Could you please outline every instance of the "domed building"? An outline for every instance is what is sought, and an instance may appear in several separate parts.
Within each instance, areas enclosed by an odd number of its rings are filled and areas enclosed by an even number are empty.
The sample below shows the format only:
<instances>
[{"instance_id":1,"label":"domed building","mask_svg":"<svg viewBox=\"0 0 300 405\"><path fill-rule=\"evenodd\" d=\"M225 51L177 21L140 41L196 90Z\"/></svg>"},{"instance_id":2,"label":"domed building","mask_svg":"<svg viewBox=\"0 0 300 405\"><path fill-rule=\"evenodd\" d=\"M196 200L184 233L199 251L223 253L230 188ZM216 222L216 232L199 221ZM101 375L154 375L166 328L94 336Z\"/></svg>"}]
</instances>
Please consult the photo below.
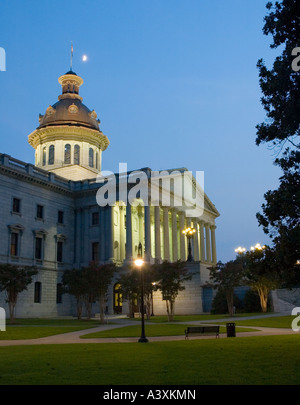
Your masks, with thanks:
<instances>
[{"instance_id":1,"label":"domed building","mask_svg":"<svg viewBox=\"0 0 300 405\"><path fill-rule=\"evenodd\" d=\"M108 292L107 313L128 313L128 303L122 302L118 275L129 270L128 266L137 256L141 246L144 260L150 263L165 261L175 262L179 260L185 261L193 276L176 300L176 314L195 314L209 311L213 295L212 289L207 286L210 267L217 262L215 230L215 221L219 213L195 177L185 168L171 170L153 171L148 167L129 172L113 173L102 181L98 175L102 168L102 153L110 145L107 136L102 133L97 113L84 105L78 91L84 80L71 70L58 78L62 91L57 102L47 107L45 113L39 116L39 125L28 137L29 144L35 149L35 165L20 161L4 153L0 153L0 185L1 201L0 224L0 263L8 263L20 266L34 266L39 270L28 289L20 294L16 308L16 317L34 317L68 315L76 315L76 303L72 296L62 293L62 276L66 270L88 266L91 261L99 264L113 262L117 265L118 272ZM153 294L152 310L156 315L166 313L166 305L159 291ZM193 228L192 239L188 239L182 231L189 226ZM0 306L7 308L4 293L0 293ZM194 210L195 201L199 196L200 208ZM98 305L94 303L93 312L99 311ZM105 199L112 190L112 200ZM191 192L183 196L183 189Z\"/></svg>"},{"instance_id":2,"label":"domed building","mask_svg":"<svg viewBox=\"0 0 300 405\"><path fill-rule=\"evenodd\" d=\"M108 147L109 143L107 136L104 135L100 129L100 121L97 117L95 110L91 110L82 103L82 98L79 94L79 89L84 80L71 70L65 74L60 76L58 80L62 87L62 93L58 98L59 101L47 108L44 115L40 114L39 119L40 124L37 129L30 134L28 138L30 145L36 150L35 157L35 164L36 166L55 173L72 180L81 180L90 178L94 178L101 169L102 152Z\"/></svg>"}]
</instances>

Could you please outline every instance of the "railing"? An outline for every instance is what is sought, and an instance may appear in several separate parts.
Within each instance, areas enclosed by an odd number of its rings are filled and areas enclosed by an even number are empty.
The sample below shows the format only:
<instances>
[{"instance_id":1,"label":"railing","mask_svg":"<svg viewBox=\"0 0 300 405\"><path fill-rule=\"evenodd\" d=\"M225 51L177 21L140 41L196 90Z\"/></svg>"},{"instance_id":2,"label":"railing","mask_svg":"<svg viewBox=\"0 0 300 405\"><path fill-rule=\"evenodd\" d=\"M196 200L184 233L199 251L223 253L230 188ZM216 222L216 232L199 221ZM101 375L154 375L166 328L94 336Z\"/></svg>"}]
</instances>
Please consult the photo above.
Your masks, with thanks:
<instances>
[{"instance_id":1,"label":"railing","mask_svg":"<svg viewBox=\"0 0 300 405\"><path fill-rule=\"evenodd\" d=\"M4 154L0 154L0 165L10 168L29 175L34 177L39 180L43 180L64 188L72 189L71 183L69 180L43 169L37 167L32 164L23 162L8 155Z\"/></svg>"}]
</instances>

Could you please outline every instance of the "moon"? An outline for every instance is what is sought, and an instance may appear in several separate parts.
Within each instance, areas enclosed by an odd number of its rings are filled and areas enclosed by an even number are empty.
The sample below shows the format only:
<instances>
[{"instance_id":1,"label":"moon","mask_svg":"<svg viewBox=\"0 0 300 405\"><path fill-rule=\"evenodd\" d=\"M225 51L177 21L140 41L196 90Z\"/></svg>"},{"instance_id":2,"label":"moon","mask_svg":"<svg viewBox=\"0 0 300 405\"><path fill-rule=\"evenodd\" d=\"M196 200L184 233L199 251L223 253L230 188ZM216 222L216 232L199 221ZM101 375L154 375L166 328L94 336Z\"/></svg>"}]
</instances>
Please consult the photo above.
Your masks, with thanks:
<instances>
[{"instance_id":1,"label":"moon","mask_svg":"<svg viewBox=\"0 0 300 405\"><path fill-rule=\"evenodd\" d=\"M87 61L88 57L87 59L87 55L83 55L82 57L82 61L85 61L83 62Z\"/></svg>"}]
</instances>

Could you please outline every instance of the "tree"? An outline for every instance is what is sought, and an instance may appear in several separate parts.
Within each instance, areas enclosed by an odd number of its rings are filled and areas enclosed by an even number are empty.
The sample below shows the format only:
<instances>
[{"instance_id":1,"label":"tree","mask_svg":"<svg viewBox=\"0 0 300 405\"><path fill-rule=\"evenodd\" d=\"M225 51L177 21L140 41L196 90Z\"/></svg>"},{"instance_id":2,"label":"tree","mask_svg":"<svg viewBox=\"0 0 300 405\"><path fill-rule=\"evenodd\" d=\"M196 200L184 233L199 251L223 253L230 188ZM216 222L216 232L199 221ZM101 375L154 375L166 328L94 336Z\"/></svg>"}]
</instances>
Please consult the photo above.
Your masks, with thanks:
<instances>
[{"instance_id":1,"label":"tree","mask_svg":"<svg viewBox=\"0 0 300 405\"><path fill-rule=\"evenodd\" d=\"M130 270L128 273L124 274L119 277L118 281L121 285L122 297L129 301L129 309L130 317L134 317L134 302L141 297L141 271L143 271L144 285L144 302L146 310L146 315L148 320L150 319L152 306L152 296L154 288L153 282L156 281L155 276L156 278L153 268L145 263L144 264L142 270L138 270L133 266L129 268Z\"/></svg>"},{"instance_id":2,"label":"tree","mask_svg":"<svg viewBox=\"0 0 300 405\"><path fill-rule=\"evenodd\" d=\"M172 263L165 261L160 264L154 264L153 267L155 271L156 275L156 279L159 280L155 285L155 289L161 291L163 298L166 302L166 305L168 317L168 321L173 321L174 315L174 307L176 298L179 292L185 290L184 282L192 279L193 274L191 274L185 266L185 263L179 261Z\"/></svg>"},{"instance_id":3,"label":"tree","mask_svg":"<svg viewBox=\"0 0 300 405\"><path fill-rule=\"evenodd\" d=\"M295 163L294 169L289 164L283 165L284 169L284 174L280 179L280 184L278 190L268 191L265 195L266 203L262 205L263 213L258 213L257 218L265 233L270 235L273 241L278 260L281 264L281 268L286 271L282 275L282 280L287 287L299 283L299 274L296 270L295 264L300 257L300 227L299 223L300 217L300 166Z\"/></svg>"},{"instance_id":4,"label":"tree","mask_svg":"<svg viewBox=\"0 0 300 405\"><path fill-rule=\"evenodd\" d=\"M210 279L213 283L213 287L218 289L218 291L223 291L226 297L227 306L229 315L232 316L234 313L234 288L240 285L242 280L243 274L243 268L242 264L240 260L233 260L235 261L230 261L224 264L222 262L218 262L216 266L210 268Z\"/></svg>"},{"instance_id":5,"label":"tree","mask_svg":"<svg viewBox=\"0 0 300 405\"><path fill-rule=\"evenodd\" d=\"M106 296L108 288L111 283L115 270L115 264L104 264L100 265L92 261L89 266L84 267L80 269L66 270L63 275L62 280L64 287L63 291L75 296L77 303L77 318L81 320L83 303L86 305L88 320L91 316L91 309L92 303L96 298L99 300L100 312L100 319L101 323L104 323L104 319Z\"/></svg>"},{"instance_id":6,"label":"tree","mask_svg":"<svg viewBox=\"0 0 300 405\"><path fill-rule=\"evenodd\" d=\"M248 313L249 312L257 312L261 311L261 307L260 300L259 296L256 290L250 289L247 291L246 291L244 299L244 312Z\"/></svg>"},{"instance_id":7,"label":"tree","mask_svg":"<svg viewBox=\"0 0 300 405\"><path fill-rule=\"evenodd\" d=\"M295 47L300 46L300 26L299 22L300 12L300 5L298 0L282 0L282 2L276 1L274 7L272 2L268 2L266 7L269 11L269 15L264 18L265 23L263 29L264 35L273 35L273 43L269 46L272 48L283 47L282 54L276 57L271 71L266 66L261 58L258 62L260 84L263 95L261 100L264 108L267 114L267 121L257 125L257 136L256 143L269 142L282 148L286 148L288 145L299 150L299 126L300 118L299 114L300 104L299 99L300 79L300 75L292 69L292 63L294 56L292 56L292 51Z\"/></svg>"},{"instance_id":8,"label":"tree","mask_svg":"<svg viewBox=\"0 0 300 405\"><path fill-rule=\"evenodd\" d=\"M14 323L14 313L19 293L25 290L27 290L27 286L32 282L32 277L37 274L37 270L33 267L27 266L21 266L9 264L0 264L0 291L5 291L7 296L7 300L9 307L10 319L11 323Z\"/></svg>"},{"instance_id":9,"label":"tree","mask_svg":"<svg viewBox=\"0 0 300 405\"><path fill-rule=\"evenodd\" d=\"M211 313L214 314L228 314L228 307L227 298L225 292L226 291L222 289L218 289L212 301ZM240 300L235 293L234 295L233 293L233 304L235 308L240 309L242 308L242 304Z\"/></svg>"},{"instance_id":10,"label":"tree","mask_svg":"<svg viewBox=\"0 0 300 405\"><path fill-rule=\"evenodd\" d=\"M245 282L254 290L256 290L259 296L262 312L267 312L268 299L270 291L279 287L280 283L280 271L278 267L276 251L265 245L264 247L245 252L245 261L246 265L245 270Z\"/></svg>"},{"instance_id":11,"label":"tree","mask_svg":"<svg viewBox=\"0 0 300 405\"><path fill-rule=\"evenodd\" d=\"M82 314L83 303L85 302L85 297L87 290L83 275L82 269L74 269L70 270L66 270L62 277L62 283L64 287L64 293L68 293L72 295L76 298L77 318L81 320Z\"/></svg>"},{"instance_id":12,"label":"tree","mask_svg":"<svg viewBox=\"0 0 300 405\"><path fill-rule=\"evenodd\" d=\"M129 303L129 316L133 318L134 316L134 303L140 295L141 291L140 286L140 276L138 270L137 270L133 268L128 273L124 274L122 274L118 279L119 284L120 282L121 287L122 299L127 300Z\"/></svg>"},{"instance_id":13,"label":"tree","mask_svg":"<svg viewBox=\"0 0 300 405\"><path fill-rule=\"evenodd\" d=\"M273 241L276 254L286 272L286 276L293 285L292 275L298 275L295 271L295 263L300 257L300 144L299 140L300 130L300 71L296 72L292 67L293 59L292 50L300 45L300 4L298 0L282 0L281 2L276 1L274 6L271 1L266 4L269 14L264 18L265 23L263 29L264 35L272 35L274 41L269 47L282 49L282 53L276 57L272 68L268 69L262 59L258 60L259 78L260 85L263 95L261 101L267 116L266 121L256 126L257 132L256 144L267 143L273 147L276 153L275 163L283 170L283 174L280 178L280 184L277 190L269 191L264 195L266 202L262 206L263 213L257 213L257 218L265 233L269 234Z\"/></svg>"},{"instance_id":14,"label":"tree","mask_svg":"<svg viewBox=\"0 0 300 405\"><path fill-rule=\"evenodd\" d=\"M107 291L112 281L114 274L116 270L116 265L113 263L100 264L100 265L95 262L91 262L89 266L85 270L89 275L89 293L93 296L97 297L99 301L100 317L100 322L104 324L105 305L107 297Z\"/></svg>"}]
</instances>

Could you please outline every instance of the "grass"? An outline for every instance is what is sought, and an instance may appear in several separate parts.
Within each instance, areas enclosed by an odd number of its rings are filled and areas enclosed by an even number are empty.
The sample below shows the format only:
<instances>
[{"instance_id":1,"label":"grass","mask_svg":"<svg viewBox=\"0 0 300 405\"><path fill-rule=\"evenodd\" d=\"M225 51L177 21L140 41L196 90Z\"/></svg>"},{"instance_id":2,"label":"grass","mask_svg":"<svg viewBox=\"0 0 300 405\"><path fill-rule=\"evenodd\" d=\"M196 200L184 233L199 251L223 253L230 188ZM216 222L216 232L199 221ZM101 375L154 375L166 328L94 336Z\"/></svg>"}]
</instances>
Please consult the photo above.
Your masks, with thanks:
<instances>
[{"instance_id":1,"label":"grass","mask_svg":"<svg viewBox=\"0 0 300 405\"><path fill-rule=\"evenodd\" d=\"M200 325L182 324L147 324L145 327L147 337L170 336L180 336L184 335L185 329L189 326L198 326ZM131 326L126 326L119 328L108 330L91 333L80 336L84 339L95 338L112 338L135 337L139 337L141 334L141 325L133 325ZM239 332L254 331L256 329L246 328L236 328L236 331ZM220 329L220 333L226 333L226 327L221 325Z\"/></svg>"},{"instance_id":2,"label":"grass","mask_svg":"<svg viewBox=\"0 0 300 405\"><path fill-rule=\"evenodd\" d=\"M9 320L7 322L6 332L0 332L0 340L12 340L31 339L38 338L101 326L99 320L84 320L57 318L59 319L37 318L35 319L16 319L14 325L10 325ZM183 322L204 321L212 321L218 319L226 318L228 315L191 315L187 316L181 315L176 316L174 323L167 323L167 316L156 316L151 318L151 321L146 323L146 333L149 337L154 336L172 336L184 334L184 329L188 326ZM249 331L251 329L239 328L237 326L270 327L275 327L290 328L294 317L290 316L272 317L265 317L256 319L244 320L239 320L239 316L236 316L234 320L237 332ZM134 319L138 321L135 325L86 335L82 338L103 337L136 337L140 335L140 320ZM221 326L220 333L226 333L226 326ZM241 316L247 316L247 314L238 314ZM221 325L227 323L217 322ZM248 314L252 316L255 314Z\"/></svg>"},{"instance_id":3,"label":"grass","mask_svg":"<svg viewBox=\"0 0 300 405\"><path fill-rule=\"evenodd\" d=\"M8 322L6 326L6 332L0 332L0 340L13 340L32 339L50 336L80 330L91 328L100 325L99 321L88 320L68 319L42 319L39 318L35 319L17 319L13 325Z\"/></svg>"},{"instance_id":4,"label":"grass","mask_svg":"<svg viewBox=\"0 0 300 405\"><path fill-rule=\"evenodd\" d=\"M218 319L229 318L229 314L200 314L198 315L176 315L174 316L174 320L171 322L181 322L200 321L213 320ZM149 322L157 323L161 323L168 322L168 317L166 316L155 316L150 318ZM239 314L235 314L234 318L237 318L247 316L251 316L262 315L262 313L243 313ZM138 321L142 320L141 319L141 318L133 318L130 320Z\"/></svg>"},{"instance_id":5,"label":"grass","mask_svg":"<svg viewBox=\"0 0 300 405\"><path fill-rule=\"evenodd\" d=\"M99 325L99 320L93 320L69 318L17 318L13 324L11 324L9 318L6 323L9 326L26 326L24 325L31 326L80 326L84 325L91 326L95 326Z\"/></svg>"},{"instance_id":6,"label":"grass","mask_svg":"<svg viewBox=\"0 0 300 405\"><path fill-rule=\"evenodd\" d=\"M261 318L246 320L238 320L238 318L235 322L237 326L238 325L243 326L243 325L250 326L262 327L279 328L291 328L291 324L293 319L295 319L295 316L294 316L286 315L288 316L269 317Z\"/></svg>"},{"instance_id":7,"label":"grass","mask_svg":"<svg viewBox=\"0 0 300 405\"><path fill-rule=\"evenodd\" d=\"M266 384L287 385L291 384L298 385L300 376L300 354L299 350L300 334L293 335L223 339L196 340L172 342L160 342L143 344L137 343L51 345L0 347L0 385L7 385L47 385L58 384L65 385L69 384L86 385L92 384L103 385L154 385L203 385L212 384L221 385L242 384L255 385Z\"/></svg>"}]
</instances>

